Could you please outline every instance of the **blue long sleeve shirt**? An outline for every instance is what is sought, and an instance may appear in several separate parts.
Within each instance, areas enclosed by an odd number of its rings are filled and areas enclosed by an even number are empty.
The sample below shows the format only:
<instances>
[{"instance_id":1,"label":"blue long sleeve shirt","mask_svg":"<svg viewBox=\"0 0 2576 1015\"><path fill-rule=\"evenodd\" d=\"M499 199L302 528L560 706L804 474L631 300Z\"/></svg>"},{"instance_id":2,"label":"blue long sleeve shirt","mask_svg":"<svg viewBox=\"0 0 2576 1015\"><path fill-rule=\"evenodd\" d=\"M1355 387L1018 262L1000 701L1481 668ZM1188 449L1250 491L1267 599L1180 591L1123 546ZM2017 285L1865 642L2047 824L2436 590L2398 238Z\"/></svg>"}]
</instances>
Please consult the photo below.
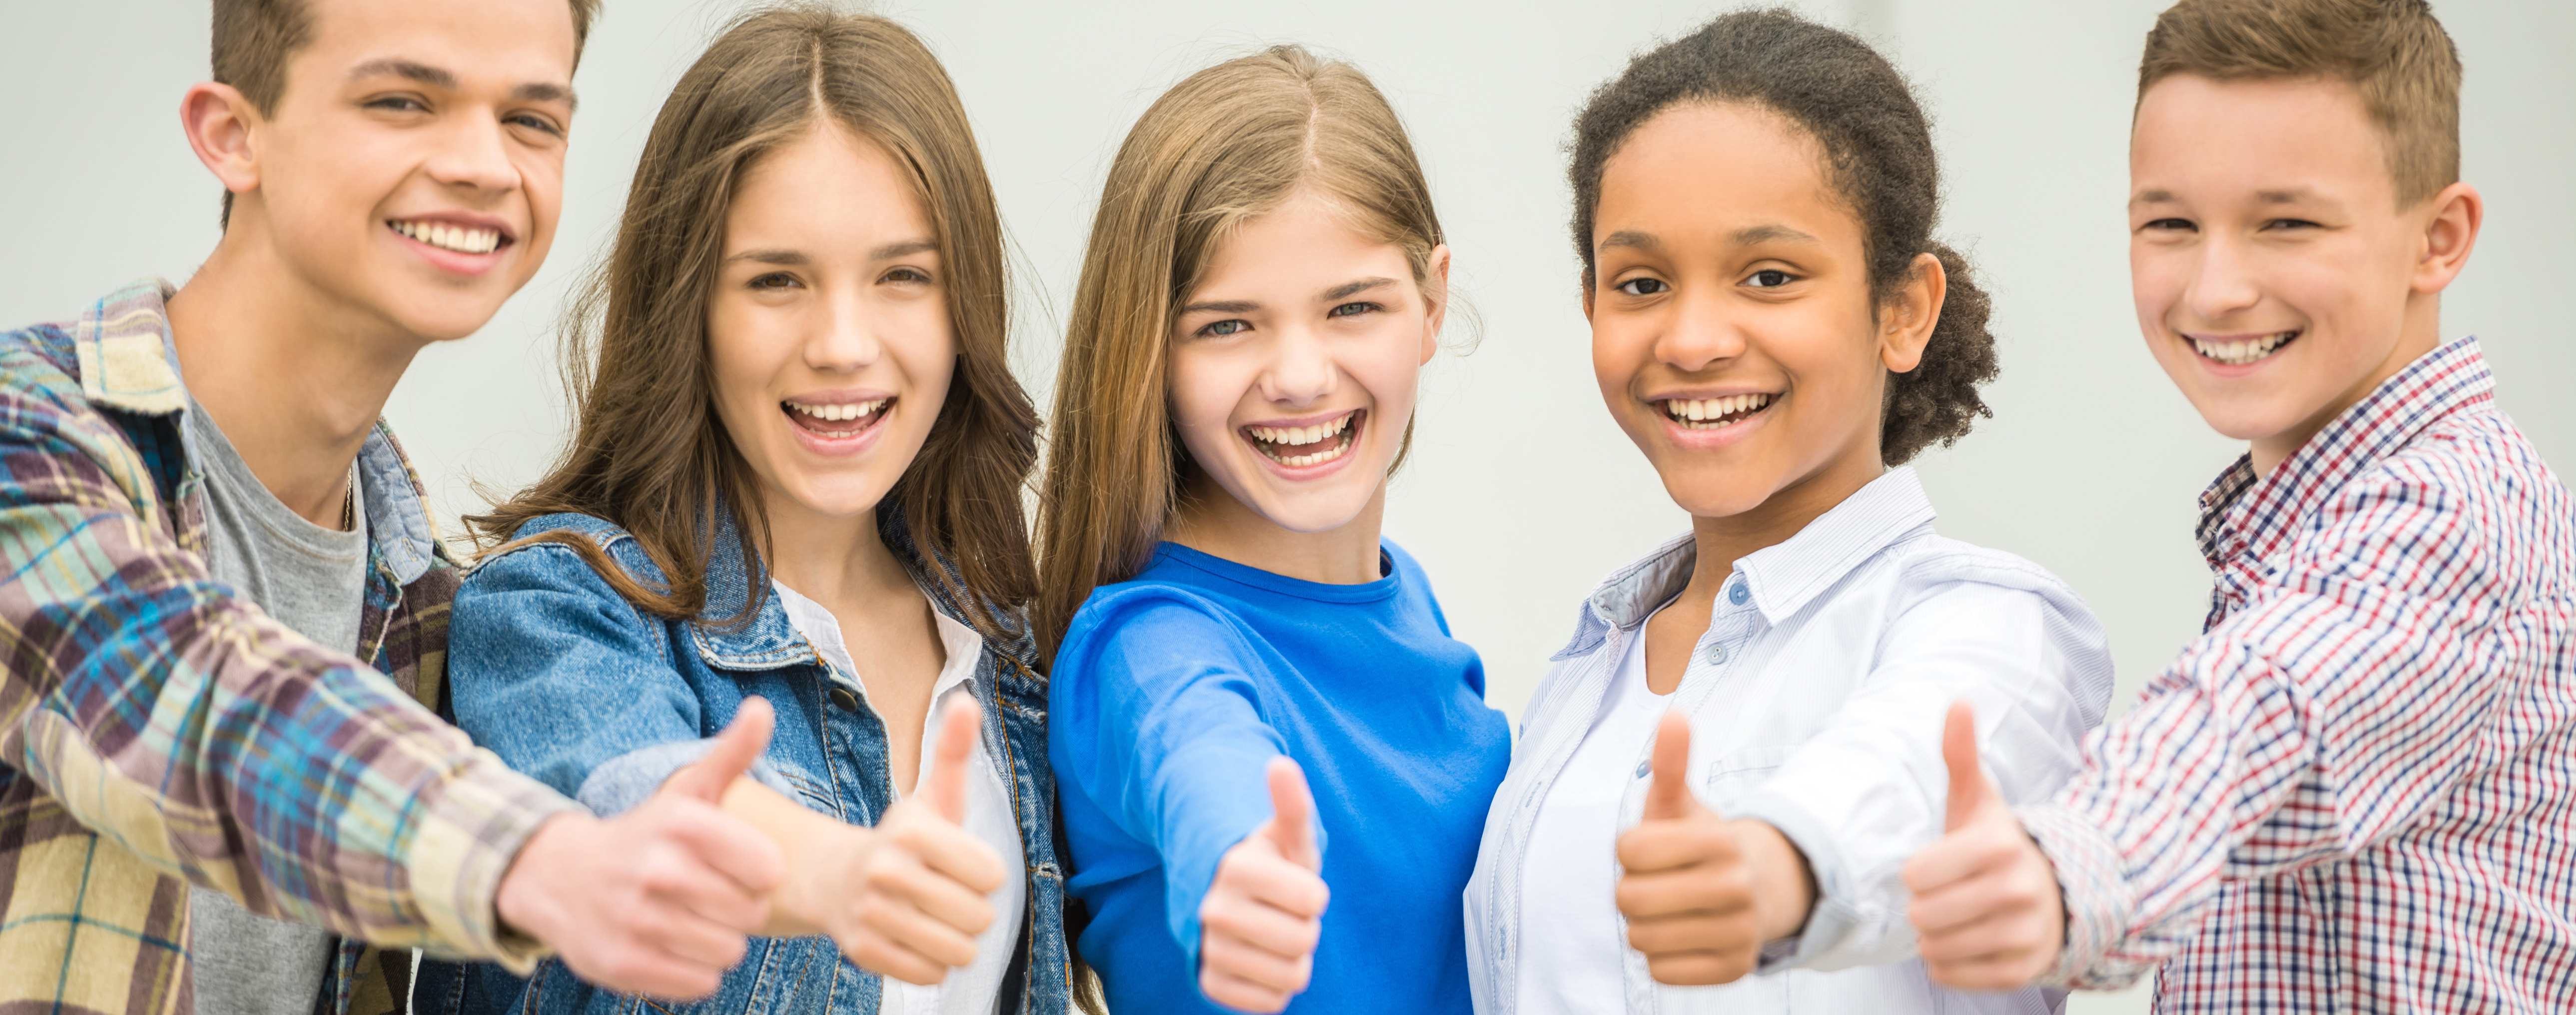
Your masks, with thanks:
<instances>
[{"instance_id":1,"label":"blue long sleeve shirt","mask_svg":"<svg viewBox=\"0 0 2576 1015\"><path fill-rule=\"evenodd\" d=\"M1384 578L1359 585L1322 584L1284 577L1166 542L1137 579L1096 589L1073 620L1050 673L1050 745L1074 867L1067 888L1092 914L1077 946L1102 977L1113 1010L1123 1012L1222 1012L1197 990L1198 912L1222 854L1272 815L1263 770L1283 753L1303 768L1315 801L1329 901L1309 989L1290 1004L1289 1012L1469 1013L1461 905L1487 808L1509 762L1509 732L1502 715L1484 704L1482 666L1473 649L1451 638L1425 575L1403 550L1382 541Z\"/></svg>"}]
</instances>

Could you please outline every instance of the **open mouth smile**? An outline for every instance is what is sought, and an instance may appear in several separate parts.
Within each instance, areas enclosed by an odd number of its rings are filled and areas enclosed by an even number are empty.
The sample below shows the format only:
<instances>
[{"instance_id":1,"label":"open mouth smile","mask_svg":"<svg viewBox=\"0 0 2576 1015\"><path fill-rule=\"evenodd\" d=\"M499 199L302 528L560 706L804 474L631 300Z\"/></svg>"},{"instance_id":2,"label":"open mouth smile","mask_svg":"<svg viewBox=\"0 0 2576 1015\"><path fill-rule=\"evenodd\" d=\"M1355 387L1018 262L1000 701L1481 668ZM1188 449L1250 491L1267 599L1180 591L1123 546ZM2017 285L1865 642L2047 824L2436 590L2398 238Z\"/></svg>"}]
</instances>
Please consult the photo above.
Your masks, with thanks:
<instances>
[{"instance_id":1,"label":"open mouth smile","mask_svg":"<svg viewBox=\"0 0 2576 1015\"><path fill-rule=\"evenodd\" d=\"M795 425L812 436L825 440L846 440L858 437L882 423L896 400L892 396L865 401L840 403L808 403L796 401L781 401L780 407Z\"/></svg>"},{"instance_id":2,"label":"open mouth smile","mask_svg":"<svg viewBox=\"0 0 2576 1015\"><path fill-rule=\"evenodd\" d=\"M1736 425L1767 409L1775 396L1768 393L1752 393L1701 399L1665 399L1658 401L1668 418L1683 428L1691 430L1719 430Z\"/></svg>"},{"instance_id":3,"label":"open mouth smile","mask_svg":"<svg viewBox=\"0 0 2576 1015\"><path fill-rule=\"evenodd\" d=\"M2237 339L2184 336L2201 357L2217 363L2232 366L2242 366L2265 359L2298 338L2303 332L2294 329L2252 338Z\"/></svg>"},{"instance_id":4,"label":"open mouth smile","mask_svg":"<svg viewBox=\"0 0 2576 1015\"><path fill-rule=\"evenodd\" d=\"M1249 424L1238 429L1243 439L1270 460L1289 468L1307 468L1327 464L1346 456L1355 445L1365 419L1366 410L1355 409L1340 416L1311 425L1287 427Z\"/></svg>"},{"instance_id":5,"label":"open mouth smile","mask_svg":"<svg viewBox=\"0 0 2576 1015\"><path fill-rule=\"evenodd\" d=\"M396 233L429 247L457 254L472 255L490 254L516 241L504 230L428 219L412 220L388 219L385 224Z\"/></svg>"}]
</instances>

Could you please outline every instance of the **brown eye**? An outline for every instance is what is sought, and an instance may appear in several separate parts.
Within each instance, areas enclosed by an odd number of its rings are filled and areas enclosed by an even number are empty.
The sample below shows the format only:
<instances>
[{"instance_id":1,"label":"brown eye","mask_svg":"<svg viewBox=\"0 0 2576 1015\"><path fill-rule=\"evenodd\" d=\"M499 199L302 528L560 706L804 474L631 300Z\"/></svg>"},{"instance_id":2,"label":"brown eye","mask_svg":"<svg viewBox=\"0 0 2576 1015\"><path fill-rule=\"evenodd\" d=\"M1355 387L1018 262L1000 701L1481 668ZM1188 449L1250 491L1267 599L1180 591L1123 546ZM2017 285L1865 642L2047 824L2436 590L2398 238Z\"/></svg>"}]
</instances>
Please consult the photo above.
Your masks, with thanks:
<instances>
[{"instance_id":1,"label":"brown eye","mask_svg":"<svg viewBox=\"0 0 2576 1015\"><path fill-rule=\"evenodd\" d=\"M1637 296L1653 295L1668 291L1670 286L1659 279L1649 277L1629 280L1614 287L1617 291Z\"/></svg>"},{"instance_id":2,"label":"brown eye","mask_svg":"<svg viewBox=\"0 0 2576 1015\"><path fill-rule=\"evenodd\" d=\"M1756 288L1774 288L1786 285L1795 280L1795 277L1786 272L1774 269L1767 269L1754 273L1746 279L1746 284Z\"/></svg>"}]
</instances>

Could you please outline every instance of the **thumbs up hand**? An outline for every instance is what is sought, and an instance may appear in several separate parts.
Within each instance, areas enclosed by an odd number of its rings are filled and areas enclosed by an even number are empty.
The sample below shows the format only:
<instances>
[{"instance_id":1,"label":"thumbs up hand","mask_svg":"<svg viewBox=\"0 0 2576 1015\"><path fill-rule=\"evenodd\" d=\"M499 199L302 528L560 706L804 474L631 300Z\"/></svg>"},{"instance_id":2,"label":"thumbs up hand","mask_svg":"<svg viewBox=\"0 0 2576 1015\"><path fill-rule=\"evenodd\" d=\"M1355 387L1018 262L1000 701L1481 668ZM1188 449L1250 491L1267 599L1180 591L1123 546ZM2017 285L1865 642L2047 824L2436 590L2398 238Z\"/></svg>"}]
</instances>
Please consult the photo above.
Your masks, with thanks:
<instances>
[{"instance_id":1,"label":"thumbs up hand","mask_svg":"<svg viewBox=\"0 0 2576 1015\"><path fill-rule=\"evenodd\" d=\"M704 758L670 777L647 802L609 820L571 813L548 820L521 848L497 889L494 908L507 925L554 947L576 976L619 991L687 999L709 995L746 952L746 936L759 930L770 914L767 897L783 876L782 852L767 836L718 809L721 795L764 749L774 721L767 702L752 697Z\"/></svg>"},{"instance_id":2,"label":"thumbs up hand","mask_svg":"<svg viewBox=\"0 0 2576 1015\"><path fill-rule=\"evenodd\" d=\"M1627 918L1629 944L1644 954L1654 980L1675 986L1731 983L1752 970L1766 936L1763 908L1757 886L1757 863L1748 850L1746 822L1730 822L1697 800L1686 783L1691 726L1681 713L1669 713L1660 720L1651 760L1653 781L1648 790L1641 822L1617 838L1616 853L1623 870L1615 891L1616 908ZM1803 905L1791 927L1803 922ZM1758 830L1779 838L1766 824Z\"/></svg>"},{"instance_id":3,"label":"thumbs up hand","mask_svg":"<svg viewBox=\"0 0 2576 1015\"><path fill-rule=\"evenodd\" d=\"M832 836L815 862L798 865L803 884L789 886L796 897L813 910L811 917L853 963L886 976L922 985L941 982L950 968L966 965L975 958L975 936L991 924L994 914L986 895L1001 886L1005 868L994 849L959 826L965 811L965 782L979 729L980 709L972 700L963 700L940 716L932 768L923 774L915 794L891 807L873 830L850 829L851 834Z\"/></svg>"},{"instance_id":4,"label":"thumbs up hand","mask_svg":"<svg viewBox=\"0 0 2576 1015\"><path fill-rule=\"evenodd\" d=\"M1266 776L1275 814L1225 854L1199 911L1202 924L1200 986L1206 998L1237 1010L1262 1013L1279 1012L1308 985L1329 891L1319 874L1321 857L1313 836L1311 799L1299 766L1285 756L1271 761Z\"/></svg>"},{"instance_id":5,"label":"thumbs up hand","mask_svg":"<svg viewBox=\"0 0 2576 1015\"><path fill-rule=\"evenodd\" d=\"M1958 701L1947 714L1942 750L1950 775L1945 836L1907 861L1902 875L1914 898L1908 914L1919 933L1919 949L1931 980L1944 986L1966 990L2008 990L2023 987L2057 961L2066 933L2062 898L2053 867L1979 768L1972 708Z\"/></svg>"}]
</instances>

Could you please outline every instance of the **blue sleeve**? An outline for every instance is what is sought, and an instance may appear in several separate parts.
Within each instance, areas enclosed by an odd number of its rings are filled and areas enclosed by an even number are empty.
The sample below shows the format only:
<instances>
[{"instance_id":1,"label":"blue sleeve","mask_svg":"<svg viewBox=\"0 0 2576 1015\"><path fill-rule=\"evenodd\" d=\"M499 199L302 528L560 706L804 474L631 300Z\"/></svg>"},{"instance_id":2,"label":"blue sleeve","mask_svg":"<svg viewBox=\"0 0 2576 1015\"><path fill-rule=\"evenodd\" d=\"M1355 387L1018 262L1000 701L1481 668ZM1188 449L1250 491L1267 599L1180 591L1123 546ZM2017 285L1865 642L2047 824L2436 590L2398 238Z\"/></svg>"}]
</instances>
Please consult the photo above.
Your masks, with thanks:
<instances>
[{"instance_id":1,"label":"blue sleeve","mask_svg":"<svg viewBox=\"0 0 2576 1015\"><path fill-rule=\"evenodd\" d=\"M457 725L516 769L607 816L643 803L667 777L708 750L700 699L667 658L657 624L634 608L569 548L537 543L486 562L467 577L454 602L449 634L449 677ZM761 760L753 766L752 777L795 800L802 799Z\"/></svg>"},{"instance_id":2,"label":"blue sleeve","mask_svg":"<svg viewBox=\"0 0 2576 1015\"><path fill-rule=\"evenodd\" d=\"M1051 741L1058 777L1071 791L1083 793L1127 835L1151 846L1162 863L1168 926L1195 969L1200 935L1198 912L1223 853L1272 816L1264 772L1271 758L1286 754L1284 740L1268 723L1254 674L1259 658L1230 624L1196 605L1164 597L1132 597L1113 604L1072 638L1054 668Z\"/></svg>"}]
</instances>

